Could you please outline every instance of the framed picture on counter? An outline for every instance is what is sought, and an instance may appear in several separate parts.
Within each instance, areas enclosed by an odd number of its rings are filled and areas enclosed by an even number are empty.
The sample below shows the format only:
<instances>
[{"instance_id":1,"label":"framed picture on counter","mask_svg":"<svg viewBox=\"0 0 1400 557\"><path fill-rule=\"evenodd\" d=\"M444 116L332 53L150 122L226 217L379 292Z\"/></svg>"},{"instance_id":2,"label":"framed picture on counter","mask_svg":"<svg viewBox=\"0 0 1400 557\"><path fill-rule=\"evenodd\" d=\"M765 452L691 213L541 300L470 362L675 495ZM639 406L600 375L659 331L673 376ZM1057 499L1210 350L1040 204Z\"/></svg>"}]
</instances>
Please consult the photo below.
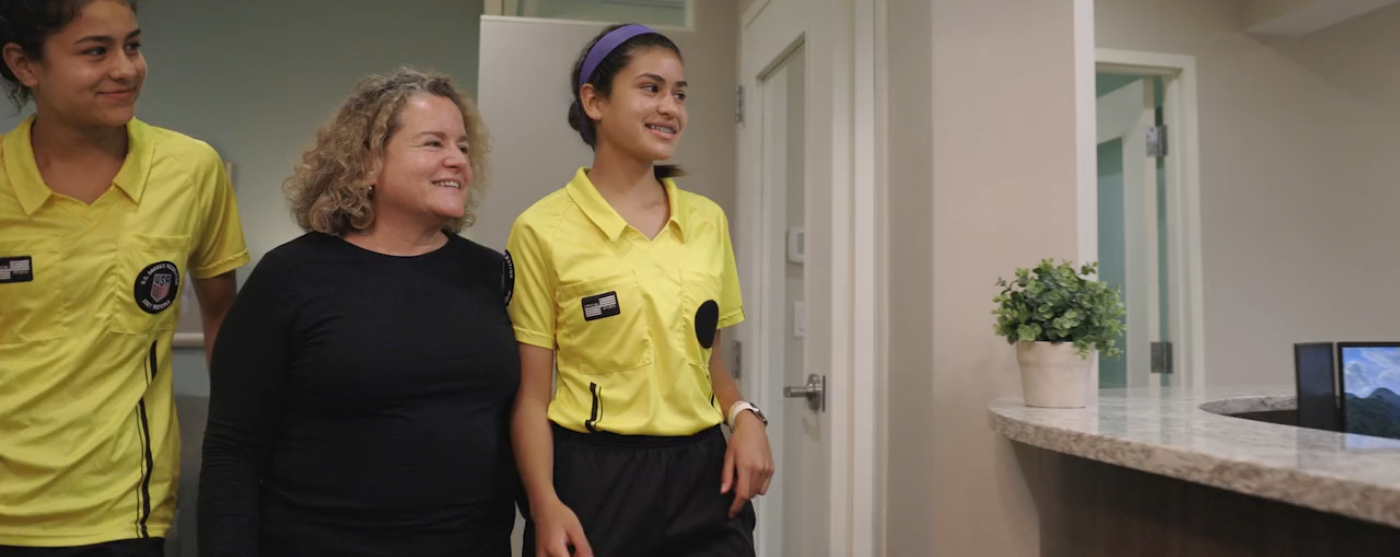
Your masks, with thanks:
<instances>
[{"instance_id":1,"label":"framed picture on counter","mask_svg":"<svg viewBox=\"0 0 1400 557\"><path fill-rule=\"evenodd\" d=\"M1362 448L1354 445L1366 444L1395 447L1395 443L1366 443L1366 439L1353 436L1364 436L1400 440L1400 342L1343 342L1337 344L1337 360L1339 364L1341 391L1340 401L1342 429L1348 435L1348 448Z\"/></svg>"}]
</instances>

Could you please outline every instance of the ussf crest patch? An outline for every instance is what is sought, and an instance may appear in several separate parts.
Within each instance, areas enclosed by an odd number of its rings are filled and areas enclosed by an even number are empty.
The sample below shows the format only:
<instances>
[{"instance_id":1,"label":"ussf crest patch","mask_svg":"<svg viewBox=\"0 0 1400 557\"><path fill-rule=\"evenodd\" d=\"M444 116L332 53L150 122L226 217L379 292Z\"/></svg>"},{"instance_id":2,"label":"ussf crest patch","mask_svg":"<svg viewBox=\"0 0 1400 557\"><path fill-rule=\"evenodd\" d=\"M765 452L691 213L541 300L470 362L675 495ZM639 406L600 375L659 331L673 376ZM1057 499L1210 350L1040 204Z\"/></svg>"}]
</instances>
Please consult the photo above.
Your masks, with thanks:
<instances>
[{"instance_id":1,"label":"ussf crest patch","mask_svg":"<svg viewBox=\"0 0 1400 557\"><path fill-rule=\"evenodd\" d=\"M177 300L180 286L180 276L178 268L173 262L163 261L148 266L139 273L136 279L134 287L134 297L137 304L142 310L149 314L157 314L167 309Z\"/></svg>"}]
</instances>

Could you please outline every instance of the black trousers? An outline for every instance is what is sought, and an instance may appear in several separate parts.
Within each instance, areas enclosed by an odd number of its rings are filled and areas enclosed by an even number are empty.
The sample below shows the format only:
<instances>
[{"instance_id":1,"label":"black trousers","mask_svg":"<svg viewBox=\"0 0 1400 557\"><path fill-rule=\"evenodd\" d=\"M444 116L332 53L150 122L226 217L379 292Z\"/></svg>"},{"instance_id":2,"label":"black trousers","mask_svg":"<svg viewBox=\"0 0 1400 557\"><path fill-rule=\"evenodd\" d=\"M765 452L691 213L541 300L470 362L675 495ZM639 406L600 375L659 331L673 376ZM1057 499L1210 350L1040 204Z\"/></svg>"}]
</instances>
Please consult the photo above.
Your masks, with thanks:
<instances>
[{"instance_id":1,"label":"black trousers","mask_svg":"<svg viewBox=\"0 0 1400 557\"><path fill-rule=\"evenodd\" d=\"M86 546L70 547L22 547L0 546L0 557L164 557L164 538L137 539L121 540Z\"/></svg>"},{"instance_id":2,"label":"black trousers","mask_svg":"<svg viewBox=\"0 0 1400 557\"><path fill-rule=\"evenodd\" d=\"M719 493L727 445L719 426L687 437L626 436L608 433L578 433L555 426L554 431L554 481L557 495L580 519L586 538L597 557L755 557L753 535L756 519L752 503L748 503L733 520L727 515L734 495ZM536 556L534 521L527 521L522 557ZM522 508L524 516L530 517L528 508Z\"/></svg>"}]
</instances>

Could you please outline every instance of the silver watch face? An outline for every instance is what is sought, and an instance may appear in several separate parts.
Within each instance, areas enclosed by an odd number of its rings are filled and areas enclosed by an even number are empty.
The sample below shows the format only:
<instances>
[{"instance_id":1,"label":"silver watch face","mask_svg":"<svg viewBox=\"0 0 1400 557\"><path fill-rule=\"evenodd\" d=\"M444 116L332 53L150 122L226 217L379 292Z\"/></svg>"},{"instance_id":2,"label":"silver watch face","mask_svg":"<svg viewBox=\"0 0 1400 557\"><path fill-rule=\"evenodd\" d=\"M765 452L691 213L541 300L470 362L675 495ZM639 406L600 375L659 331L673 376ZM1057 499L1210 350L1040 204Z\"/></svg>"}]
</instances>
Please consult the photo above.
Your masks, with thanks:
<instances>
[{"instance_id":1,"label":"silver watch face","mask_svg":"<svg viewBox=\"0 0 1400 557\"><path fill-rule=\"evenodd\" d=\"M761 421L766 424L768 423L768 420L763 412L755 406L750 406L750 408Z\"/></svg>"}]
</instances>

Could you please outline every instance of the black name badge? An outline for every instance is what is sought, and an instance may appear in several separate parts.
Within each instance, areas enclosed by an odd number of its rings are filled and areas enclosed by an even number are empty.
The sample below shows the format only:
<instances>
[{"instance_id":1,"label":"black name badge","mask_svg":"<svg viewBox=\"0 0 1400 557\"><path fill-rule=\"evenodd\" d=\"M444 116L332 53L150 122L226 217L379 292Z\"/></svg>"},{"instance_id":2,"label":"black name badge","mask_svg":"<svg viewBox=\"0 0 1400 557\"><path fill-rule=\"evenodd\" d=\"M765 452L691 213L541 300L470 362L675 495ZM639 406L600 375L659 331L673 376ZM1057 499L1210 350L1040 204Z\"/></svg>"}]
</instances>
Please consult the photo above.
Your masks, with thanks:
<instances>
[{"instance_id":1,"label":"black name badge","mask_svg":"<svg viewBox=\"0 0 1400 557\"><path fill-rule=\"evenodd\" d=\"M10 283L31 282L33 279L33 265L31 256L16 256L12 257L0 257L0 284Z\"/></svg>"},{"instance_id":2,"label":"black name badge","mask_svg":"<svg viewBox=\"0 0 1400 557\"><path fill-rule=\"evenodd\" d=\"M586 321L591 321L608 317L615 316L620 314L620 309L616 292L609 292L607 293L586 297L582 299L583 312Z\"/></svg>"}]
</instances>

